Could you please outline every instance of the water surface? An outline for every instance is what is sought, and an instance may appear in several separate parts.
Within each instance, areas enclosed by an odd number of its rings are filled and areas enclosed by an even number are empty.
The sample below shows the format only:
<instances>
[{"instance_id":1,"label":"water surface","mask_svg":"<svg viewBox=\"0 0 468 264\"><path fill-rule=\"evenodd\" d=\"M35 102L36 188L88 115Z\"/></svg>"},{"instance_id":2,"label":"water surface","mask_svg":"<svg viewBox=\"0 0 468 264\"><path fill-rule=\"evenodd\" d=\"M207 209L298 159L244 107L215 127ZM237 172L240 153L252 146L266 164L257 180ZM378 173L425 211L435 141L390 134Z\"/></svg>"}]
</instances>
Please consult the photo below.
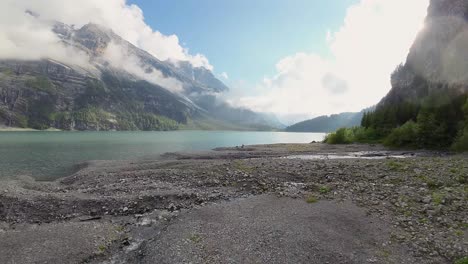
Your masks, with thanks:
<instances>
[{"instance_id":1,"label":"water surface","mask_svg":"<svg viewBox=\"0 0 468 264\"><path fill-rule=\"evenodd\" d=\"M52 180L71 173L76 164L89 160L119 160L143 158L151 159L158 155L166 152L208 150L217 147L225 147L243 145L281 143L307 143L313 141L321 141L325 135L320 133L255 132L214 131L173 131L169 132L0 132L0 180L21 175L31 176L39 180Z\"/></svg>"}]
</instances>

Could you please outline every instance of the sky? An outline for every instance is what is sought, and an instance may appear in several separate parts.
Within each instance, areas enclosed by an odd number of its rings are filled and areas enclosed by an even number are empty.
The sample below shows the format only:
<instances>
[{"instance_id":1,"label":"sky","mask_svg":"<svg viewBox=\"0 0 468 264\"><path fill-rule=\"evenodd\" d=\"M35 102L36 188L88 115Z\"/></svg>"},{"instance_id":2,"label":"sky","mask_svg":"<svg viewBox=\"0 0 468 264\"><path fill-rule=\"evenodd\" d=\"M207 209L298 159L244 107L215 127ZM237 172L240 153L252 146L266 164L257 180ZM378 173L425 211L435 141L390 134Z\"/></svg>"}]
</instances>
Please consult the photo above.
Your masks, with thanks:
<instances>
[{"instance_id":1,"label":"sky","mask_svg":"<svg viewBox=\"0 0 468 264\"><path fill-rule=\"evenodd\" d=\"M300 0L243 0L227 1L205 0L191 1L143 0L130 0L128 4L136 4L143 10L146 23L166 35L177 35L181 43L192 52L204 54L214 66L218 75L224 72L233 79L255 83L266 74L273 74L275 70L275 64L282 58L298 51L311 52L315 50L327 55L327 50L325 37L328 30L337 30L342 23L346 9L358 0L332 0L322 1Z\"/></svg>"},{"instance_id":2,"label":"sky","mask_svg":"<svg viewBox=\"0 0 468 264\"><path fill-rule=\"evenodd\" d=\"M417 34L423 27L429 0L222 0L82 0L78 1L46 0L37 1L23 0L1 0L0 5L0 59L36 59L46 57L85 65L88 60L85 56L63 46L51 29L54 20L78 27L92 22L109 28L136 46L147 51L161 60L189 61L194 67L204 67L210 70L231 88L222 98L234 106L245 107L259 112L274 113L286 124L321 115L360 110L375 104L390 90L390 75L395 68L404 61ZM108 58L134 74L143 76L156 83L165 84L172 91L180 90L180 84L159 74L148 77L138 66L138 62L119 51L120 47L112 47L107 52ZM39 18L26 14L25 10L33 11Z\"/></svg>"},{"instance_id":3,"label":"sky","mask_svg":"<svg viewBox=\"0 0 468 264\"><path fill-rule=\"evenodd\" d=\"M145 22L165 35L177 35L181 44L191 52L203 54L209 61L216 75L231 87L231 92L224 97L235 106L247 107L257 111L274 113L286 124L317 116L350 111L358 111L376 104L390 90L390 75L397 65L404 62L410 47L418 32L422 28L429 0L333 0L321 1L299 0L248 0L226 1L204 0L199 1L131 0L127 3L138 5L144 12Z\"/></svg>"}]
</instances>

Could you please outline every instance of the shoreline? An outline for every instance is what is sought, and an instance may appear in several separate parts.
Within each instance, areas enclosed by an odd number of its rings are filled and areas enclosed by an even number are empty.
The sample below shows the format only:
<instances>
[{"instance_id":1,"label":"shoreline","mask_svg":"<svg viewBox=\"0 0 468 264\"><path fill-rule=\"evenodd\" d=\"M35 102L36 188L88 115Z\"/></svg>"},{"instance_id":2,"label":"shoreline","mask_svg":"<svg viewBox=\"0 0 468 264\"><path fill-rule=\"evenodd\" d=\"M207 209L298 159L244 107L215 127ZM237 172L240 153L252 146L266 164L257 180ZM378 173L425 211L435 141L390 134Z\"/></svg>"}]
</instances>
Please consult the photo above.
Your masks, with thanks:
<instances>
[{"instance_id":1,"label":"shoreline","mask_svg":"<svg viewBox=\"0 0 468 264\"><path fill-rule=\"evenodd\" d=\"M58 129L54 128L50 128L45 130L39 130L31 128L27 128L11 127L0 127L0 132L62 132L63 130Z\"/></svg>"},{"instance_id":2,"label":"shoreline","mask_svg":"<svg viewBox=\"0 0 468 264\"><path fill-rule=\"evenodd\" d=\"M295 251L299 248L290 233L297 229L283 229L293 224L312 233L302 239L314 245L313 235L330 230L340 230L344 224L352 229L338 238L336 233L324 233L332 242L326 247L342 253L344 260L355 253L364 259L376 259L377 263L386 263L391 260L406 263L449 263L468 254L466 244L468 211L466 178L468 167L466 155L444 155L440 153L423 151L392 151L377 145L353 145L335 146L316 143L312 144L283 144L220 148L205 152L185 153L166 153L157 160L99 161L89 162L73 175L50 182L37 182L25 179L5 182L0 189L0 263L24 262L26 258L40 260L100 263L112 260L123 263L141 260L144 264L171 258L175 263L186 260L213 259L213 263L221 263L228 258L243 259L262 258L253 252L241 253L234 250L243 243L232 245L232 256L218 255L200 249L208 247L217 248L217 243L223 244L224 234L245 224L241 219L252 217L253 212L265 223L238 237L239 241L265 240L264 229L275 230L286 245L284 250ZM383 237L376 232L364 233L362 248L342 248L337 241L359 237L358 223L369 223L369 230L382 229L388 234ZM58 248L43 248L44 255L26 250L34 247L34 237L49 238ZM380 154L379 159L341 158L365 151ZM385 252L380 252L364 241L374 239L385 245ZM329 158L303 159L283 158L297 155L321 155ZM273 254L269 246L277 242L269 241L257 251L264 254ZM205 223L211 223L216 226L215 219L227 227L206 230ZM298 218L283 217L296 212L285 209L291 207L301 211ZM76 249L61 251L77 241L81 244ZM322 261L341 261L325 254ZM288 261L301 261L299 252ZM252 207L265 208L257 212L246 210ZM295 222L304 219L314 218L316 222ZM51 229L61 230L68 235L55 234ZM243 210L243 214L236 214L233 206ZM14 252L30 252L28 257ZM179 254L174 245L185 249ZM409 155L404 158L387 157L402 155ZM315 230L312 226L321 226L325 229ZM160 239L154 239L152 234L160 234ZM184 234L180 228L191 231ZM355 215L348 220L345 215ZM38 224L44 228L34 229ZM189 242L180 244L181 239ZM328 221L321 222L324 216Z\"/></svg>"}]
</instances>

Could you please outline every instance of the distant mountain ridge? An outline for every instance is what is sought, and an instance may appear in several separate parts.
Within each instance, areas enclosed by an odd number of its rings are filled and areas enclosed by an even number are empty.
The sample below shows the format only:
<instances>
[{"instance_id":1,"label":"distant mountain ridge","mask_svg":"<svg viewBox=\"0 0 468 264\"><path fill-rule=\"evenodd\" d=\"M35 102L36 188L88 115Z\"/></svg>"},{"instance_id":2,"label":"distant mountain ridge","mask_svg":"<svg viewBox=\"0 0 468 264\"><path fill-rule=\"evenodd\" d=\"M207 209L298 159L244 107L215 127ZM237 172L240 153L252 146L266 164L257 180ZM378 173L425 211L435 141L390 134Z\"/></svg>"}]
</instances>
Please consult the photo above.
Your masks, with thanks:
<instances>
[{"instance_id":1,"label":"distant mountain ridge","mask_svg":"<svg viewBox=\"0 0 468 264\"><path fill-rule=\"evenodd\" d=\"M328 116L321 116L308 120L297 123L286 128L285 131L290 132L309 132L326 133L331 132L343 127L349 127L360 126L364 111L359 112L350 112L335 114Z\"/></svg>"},{"instance_id":2,"label":"distant mountain ridge","mask_svg":"<svg viewBox=\"0 0 468 264\"><path fill-rule=\"evenodd\" d=\"M79 28L56 22L52 30L59 38L65 48L75 51L69 59L54 60L47 58L36 60L0 60L0 125L41 129L54 128L66 130L171 130L180 127L222 129L273 129L276 121L268 116L245 109L232 107L218 98L219 94L229 89L224 83L216 78L210 70L200 67L194 67L190 62L175 62L159 60L147 52L138 48L122 38L109 29L96 24L87 24Z\"/></svg>"}]
</instances>

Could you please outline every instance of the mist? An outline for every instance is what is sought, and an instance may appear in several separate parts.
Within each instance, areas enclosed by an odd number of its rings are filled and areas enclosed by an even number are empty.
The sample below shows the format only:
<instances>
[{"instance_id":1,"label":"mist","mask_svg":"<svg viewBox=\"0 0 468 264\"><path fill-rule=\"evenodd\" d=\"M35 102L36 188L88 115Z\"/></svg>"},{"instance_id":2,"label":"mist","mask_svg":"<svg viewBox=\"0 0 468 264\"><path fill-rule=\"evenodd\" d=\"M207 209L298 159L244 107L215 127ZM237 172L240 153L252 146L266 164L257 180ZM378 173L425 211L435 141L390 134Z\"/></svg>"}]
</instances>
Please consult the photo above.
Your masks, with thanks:
<instances>
[{"instance_id":1,"label":"mist","mask_svg":"<svg viewBox=\"0 0 468 264\"><path fill-rule=\"evenodd\" d=\"M32 60L44 58L75 60L74 63L82 64L88 60L76 51L61 44L59 39L52 31L53 24L58 21L79 28L88 23L94 23L108 28L132 44L148 52L160 60L188 61L195 67L204 67L212 71L213 67L205 56L201 54L190 54L188 50L180 44L177 35L167 36L153 29L145 23L142 10L137 5L128 5L125 0L115 0L97 1L93 0L73 1L51 0L34 1L24 0L2 0L0 4L0 59L13 59Z\"/></svg>"},{"instance_id":2,"label":"mist","mask_svg":"<svg viewBox=\"0 0 468 264\"><path fill-rule=\"evenodd\" d=\"M111 67L115 67L125 71L137 77L147 81L154 84L158 85L174 93L179 93L183 92L183 84L177 80L173 78L164 77L163 73L151 66L144 64L138 57L134 55L129 53L128 47L122 44L118 44L114 42L110 42L104 52L103 58L113 66Z\"/></svg>"},{"instance_id":3,"label":"mist","mask_svg":"<svg viewBox=\"0 0 468 264\"><path fill-rule=\"evenodd\" d=\"M52 32L53 21L45 19L31 12L26 12L26 10L7 0L0 3L0 59L23 60L37 60L47 58L61 61L65 61L70 64L78 65L86 68L90 67L89 61L89 57L83 52L71 47L63 45L57 35Z\"/></svg>"}]
</instances>

